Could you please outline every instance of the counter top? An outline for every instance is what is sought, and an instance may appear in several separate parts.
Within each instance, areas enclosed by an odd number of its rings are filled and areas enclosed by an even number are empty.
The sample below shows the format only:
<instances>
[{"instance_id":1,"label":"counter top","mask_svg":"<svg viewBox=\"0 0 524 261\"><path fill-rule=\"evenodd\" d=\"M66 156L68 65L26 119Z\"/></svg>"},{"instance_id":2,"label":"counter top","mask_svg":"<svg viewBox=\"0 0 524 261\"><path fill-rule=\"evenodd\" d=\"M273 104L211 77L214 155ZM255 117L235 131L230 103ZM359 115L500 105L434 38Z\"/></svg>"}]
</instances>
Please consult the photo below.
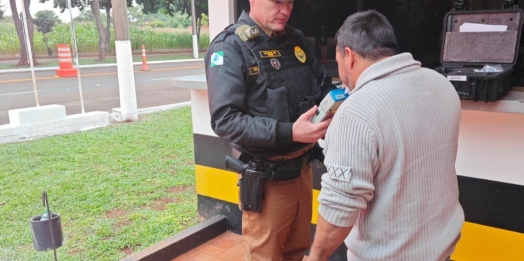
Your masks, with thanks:
<instances>
[{"instance_id":1,"label":"counter top","mask_svg":"<svg viewBox=\"0 0 524 261\"><path fill-rule=\"evenodd\" d=\"M475 102L467 100L461 100L463 110L483 111L494 112L509 113L524 114L524 87L513 87L505 97L495 102ZM171 83L173 87L178 88L189 89L206 90L207 88L205 74L197 75L178 77L174 78Z\"/></svg>"},{"instance_id":2,"label":"counter top","mask_svg":"<svg viewBox=\"0 0 524 261\"><path fill-rule=\"evenodd\" d=\"M495 102L475 102L466 100L462 100L462 110L467 110L495 112L509 113L524 114L524 91L522 87L515 87L507 93L508 94L501 99Z\"/></svg>"},{"instance_id":3,"label":"counter top","mask_svg":"<svg viewBox=\"0 0 524 261\"><path fill-rule=\"evenodd\" d=\"M206 78L204 74L200 75L195 75L178 77L174 78L171 82L172 86L176 88L189 89L194 89L205 90L207 89Z\"/></svg>"}]
</instances>

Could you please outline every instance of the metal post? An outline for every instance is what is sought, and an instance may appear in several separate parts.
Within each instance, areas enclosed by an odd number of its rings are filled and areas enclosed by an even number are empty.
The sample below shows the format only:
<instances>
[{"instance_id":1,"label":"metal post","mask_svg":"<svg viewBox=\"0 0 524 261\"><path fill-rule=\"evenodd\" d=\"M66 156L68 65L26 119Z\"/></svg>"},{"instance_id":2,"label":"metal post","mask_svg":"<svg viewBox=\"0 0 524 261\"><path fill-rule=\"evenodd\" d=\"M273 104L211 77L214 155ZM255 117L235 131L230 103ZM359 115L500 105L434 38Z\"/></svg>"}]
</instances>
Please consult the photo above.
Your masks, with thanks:
<instances>
[{"instance_id":1,"label":"metal post","mask_svg":"<svg viewBox=\"0 0 524 261\"><path fill-rule=\"evenodd\" d=\"M54 253L54 257L55 261L57 261L56 247L54 236L54 232L52 228L52 219L53 217L51 212L50 211L49 203L48 202L48 198L46 190L44 190L42 194L42 196L44 207L48 208L47 209L47 212L49 216L48 223L49 223L49 227L52 243L52 245Z\"/></svg>"},{"instance_id":2,"label":"metal post","mask_svg":"<svg viewBox=\"0 0 524 261\"><path fill-rule=\"evenodd\" d=\"M193 56L195 59L199 58L198 47L198 39L196 29L196 19L195 4L195 0L191 0L192 18L192 30Z\"/></svg>"},{"instance_id":3,"label":"metal post","mask_svg":"<svg viewBox=\"0 0 524 261\"><path fill-rule=\"evenodd\" d=\"M35 101L37 108L39 105L39 99L37 85L35 76L33 59L32 55L31 44L30 44L28 28L26 15L26 11L25 4L24 0L20 0L22 8L22 17L24 29L25 43L29 61L30 62L30 66L32 78L33 86L35 97ZM16 15L18 14L14 14L12 15Z\"/></svg>"},{"instance_id":4,"label":"metal post","mask_svg":"<svg viewBox=\"0 0 524 261\"><path fill-rule=\"evenodd\" d=\"M70 15L71 38L71 40L73 44L73 57L76 62L76 66L78 74L77 75L78 83L79 87L79 91L81 107L82 114L85 113L84 102L83 97L83 93L81 81L81 76L80 72L78 54L76 40L76 35L73 20L73 18L71 6L71 0L68 0L67 3Z\"/></svg>"}]
</instances>

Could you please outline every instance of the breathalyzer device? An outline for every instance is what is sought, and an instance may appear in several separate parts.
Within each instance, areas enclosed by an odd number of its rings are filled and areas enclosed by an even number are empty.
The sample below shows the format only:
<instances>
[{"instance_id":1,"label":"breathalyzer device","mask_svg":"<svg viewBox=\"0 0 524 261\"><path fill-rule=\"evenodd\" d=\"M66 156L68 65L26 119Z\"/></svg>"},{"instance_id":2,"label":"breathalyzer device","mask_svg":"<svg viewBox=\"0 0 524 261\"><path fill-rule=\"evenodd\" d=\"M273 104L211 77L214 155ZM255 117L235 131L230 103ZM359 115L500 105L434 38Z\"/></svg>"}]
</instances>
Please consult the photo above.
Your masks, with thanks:
<instances>
[{"instance_id":1,"label":"breathalyzer device","mask_svg":"<svg viewBox=\"0 0 524 261\"><path fill-rule=\"evenodd\" d=\"M318 123L334 115L336 111L345 99L349 98L349 90L343 88L341 89L337 89L330 91L328 95L326 95L319 105L316 113L311 119L311 123Z\"/></svg>"}]
</instances>

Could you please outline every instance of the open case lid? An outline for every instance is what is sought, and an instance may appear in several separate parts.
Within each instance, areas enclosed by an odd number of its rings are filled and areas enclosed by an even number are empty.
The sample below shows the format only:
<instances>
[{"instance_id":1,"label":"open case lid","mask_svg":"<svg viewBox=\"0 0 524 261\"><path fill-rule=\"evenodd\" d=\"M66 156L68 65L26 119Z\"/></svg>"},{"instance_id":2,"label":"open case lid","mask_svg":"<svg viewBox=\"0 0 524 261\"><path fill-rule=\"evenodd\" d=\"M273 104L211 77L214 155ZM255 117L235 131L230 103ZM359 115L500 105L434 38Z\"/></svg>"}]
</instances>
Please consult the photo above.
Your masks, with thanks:
<instances>
[{"instance_id":1,"label":"open case lid","mask_svg":"<svg viewBox=\"0 0 524 261\"><path fill-rule=\"evenodd\" d=\"M507 10L457 11L448 12L445 16L444 21L444 31L441 55L441 62L444 67L453 67L469 65L478 66L482 66L486 64L501 64L505 70L512 67L516 64L519 50L522 27L522 20L524 12L520 9L509 9ZM460 32L460 26L466 23L471 23L491 25L504 25L508 26L507 31L501 32Z\"/></svg>"}]
</instances>

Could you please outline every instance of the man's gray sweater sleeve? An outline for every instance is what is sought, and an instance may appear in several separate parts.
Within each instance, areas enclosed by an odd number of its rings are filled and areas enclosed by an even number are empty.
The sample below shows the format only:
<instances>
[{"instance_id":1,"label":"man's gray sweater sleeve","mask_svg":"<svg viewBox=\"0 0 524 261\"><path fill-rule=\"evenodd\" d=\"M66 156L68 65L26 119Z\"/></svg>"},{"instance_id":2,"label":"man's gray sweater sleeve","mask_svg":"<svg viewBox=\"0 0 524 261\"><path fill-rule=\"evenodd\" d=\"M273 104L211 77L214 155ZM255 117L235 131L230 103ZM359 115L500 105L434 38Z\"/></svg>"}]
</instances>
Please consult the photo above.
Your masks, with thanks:
<instances>
[{"instance_id":1,"label":"man's gray sweater sleeve","mask_svg":"<svg viewBox=\"0 0 524 261\"><path fill-rule=\"evenodd\" d=\"M367 208L367 204L373 197L375 188L373 181L377 168L376 164L377 160L377 142L374 134L366 123L356 117L339 113L334 118L326 134L325 157L324 163L327 169L327 173L322 176L322 188L318 198L319 204L319 214L331 224L341 227L353 227L360 210Z\"/></svg>"}]
</instances>

